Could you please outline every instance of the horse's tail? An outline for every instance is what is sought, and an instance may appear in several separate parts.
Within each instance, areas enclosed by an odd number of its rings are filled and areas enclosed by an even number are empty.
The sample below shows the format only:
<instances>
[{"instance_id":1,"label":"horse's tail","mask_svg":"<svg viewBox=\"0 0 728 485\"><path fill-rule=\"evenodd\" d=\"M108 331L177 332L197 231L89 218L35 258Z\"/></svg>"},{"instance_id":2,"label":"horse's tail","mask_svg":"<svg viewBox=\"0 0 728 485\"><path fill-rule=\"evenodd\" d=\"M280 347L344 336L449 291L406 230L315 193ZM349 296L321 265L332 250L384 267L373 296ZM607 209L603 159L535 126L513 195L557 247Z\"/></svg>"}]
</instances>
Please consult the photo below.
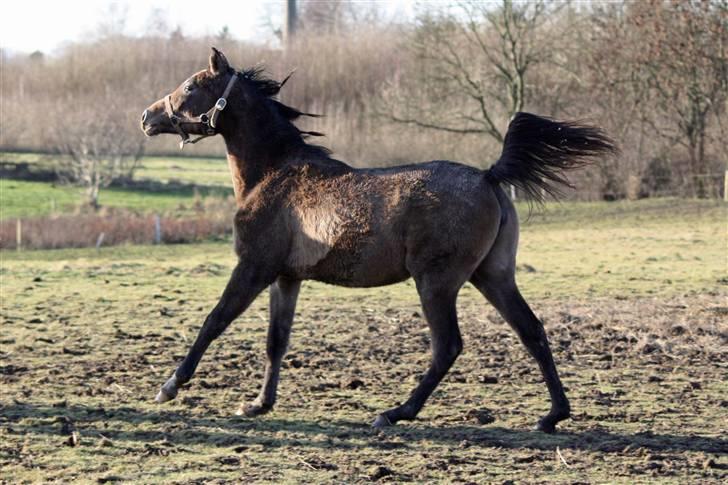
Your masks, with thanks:
<instances>
[{"instance_id":1,"label":"horse's tail","mask_svg":"<svg viewBox=\"0 0 728 485\"><path fill-rule=\"evenodd\" d=\"M512 184L523 192L528 199L543 202L545 192L555 198L561 195L560 185L572 187L563 171L585 165L601 155L614 154L618 151L613 141L599 128L574 122L561 122L527 113L520 112L515 114L509 125L500 158L485 174L493 183L505 183Z\"/></svg>"}]
</instances>

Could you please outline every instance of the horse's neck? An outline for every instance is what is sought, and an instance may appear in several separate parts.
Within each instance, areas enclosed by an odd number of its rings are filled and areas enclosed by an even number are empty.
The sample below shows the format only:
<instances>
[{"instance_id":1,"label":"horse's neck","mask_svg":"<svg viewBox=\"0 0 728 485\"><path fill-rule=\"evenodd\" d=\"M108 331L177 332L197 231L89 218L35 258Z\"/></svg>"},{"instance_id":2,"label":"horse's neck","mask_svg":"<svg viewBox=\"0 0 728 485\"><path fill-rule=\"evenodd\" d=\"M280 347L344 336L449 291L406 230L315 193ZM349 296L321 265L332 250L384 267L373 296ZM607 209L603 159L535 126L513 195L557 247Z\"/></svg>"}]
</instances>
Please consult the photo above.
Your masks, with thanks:
<instances>
[{"instance_id":1,"label":"horse's neck","mask_svg":"<svg viewBox=\"0 0 728 485\"><path fill-rule=\"evenodd\" d=\"M236 202L239 207L241 206L246 192L245 187L244 162L228 152L227 158L232 180L233 188Z\"/></svg>"},{"instance_id":2,"label":"horse's neck","mask_svg":"<svg viewBox=\"0 0 728 485\"><path fill-rule=\"evenodd\" d=\"M226 138L227 153L228 165L230 170L237 206L241 206L246 195L270 172L284 164L284 161L263 150L247 145L242 142L243 136L230 139Z\"/></svg>"},{"instance_id":3,"label":"horse's neck","mask_svg":"<svg viewBox=\"0 0 728 485\"><path fill-rule=\"evenodd\" d=\"M325 172L336 173L350 168L339 161L331 159L315 148L309 147L296 135L289 133L282 132L280 137L270 136L275 131L257 121L256 123L242 123L237 125L236 129L223 134L227 148L227 157L236 199L238 206L242 206L245 197L269 174L291 163L299 163L303 160L307 160L320 166L326 167Z\"/></svg>"}]
</instances>

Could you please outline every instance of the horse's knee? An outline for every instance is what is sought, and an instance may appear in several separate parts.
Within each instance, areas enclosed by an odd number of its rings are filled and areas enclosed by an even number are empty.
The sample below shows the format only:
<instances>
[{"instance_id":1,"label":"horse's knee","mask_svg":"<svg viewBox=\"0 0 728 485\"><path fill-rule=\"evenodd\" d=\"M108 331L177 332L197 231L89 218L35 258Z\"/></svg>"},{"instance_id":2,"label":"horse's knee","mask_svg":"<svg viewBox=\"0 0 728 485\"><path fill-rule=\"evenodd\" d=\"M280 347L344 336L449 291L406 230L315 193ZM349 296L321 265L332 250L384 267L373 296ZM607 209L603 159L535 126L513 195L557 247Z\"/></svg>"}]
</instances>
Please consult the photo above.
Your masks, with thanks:
<instances>
[{"instance_id":1,"label":"horse's knee","mask_svg":"<svg viewBox=\"0 0 728 485\"><path fill-rule=\"evenodd\" d=\"M210 339L215 339L220 336L229 325L233 319L229 316L225 314L224 310L216 308L209 314L205 320L203 327L204 330Z\"/></svg>"},{"instance_id":2,"label":"horse's knee","mask_svg":"<svg viewBox=\"0 0 728 485\"><path fill-rule=\"evenodd\" d=\"M453 360L462 353L463 347L463 343L462 338L457 334L448 345L446 350L447 354L446 355Z\"/></svg>"}]
</instances>

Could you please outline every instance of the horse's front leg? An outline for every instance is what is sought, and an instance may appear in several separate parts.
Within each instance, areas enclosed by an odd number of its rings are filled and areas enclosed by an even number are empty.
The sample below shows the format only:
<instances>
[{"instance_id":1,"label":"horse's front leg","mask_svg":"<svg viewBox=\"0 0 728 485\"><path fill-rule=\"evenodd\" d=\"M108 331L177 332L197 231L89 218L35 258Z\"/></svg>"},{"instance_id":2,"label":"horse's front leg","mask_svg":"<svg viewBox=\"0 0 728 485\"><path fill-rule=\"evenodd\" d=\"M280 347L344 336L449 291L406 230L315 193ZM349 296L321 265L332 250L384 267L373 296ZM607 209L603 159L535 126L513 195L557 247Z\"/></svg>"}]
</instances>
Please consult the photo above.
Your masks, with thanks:
<instances>
[{"instance_id":1,"label":"horse's front leg","mask_svg":"<svg viewBox=\"0 0 728 485\"><path fill-rule=\"evenodd\" d=\"M272 282L274 278L265 268L251 264L247 264L241 261L235 268L229 281L217 305L206 319L187 355L172 376L162 387L156 397L156 401L160 403L168 401L175 398L180 387L191 379L200 360L212 341L218 337L227 328L229 324L243 312L266 286Z\"/></svg>"},{"instance_id":2,"label":"horse's front leg","mask_svg":"<svg viewBox=\"0 0 728 485\"><path fill-rule=\"evenodd\" d=\"M270 288L270 321L268 330L266 351L267 357L264 380L258 397L252 402L246 405L241 405L236 414L250 417L266 413L271 410L276 400L276 393L282 360L287 350L290 333L301 283L300 281L279 277Z\"/></svg>"}]
</instances>

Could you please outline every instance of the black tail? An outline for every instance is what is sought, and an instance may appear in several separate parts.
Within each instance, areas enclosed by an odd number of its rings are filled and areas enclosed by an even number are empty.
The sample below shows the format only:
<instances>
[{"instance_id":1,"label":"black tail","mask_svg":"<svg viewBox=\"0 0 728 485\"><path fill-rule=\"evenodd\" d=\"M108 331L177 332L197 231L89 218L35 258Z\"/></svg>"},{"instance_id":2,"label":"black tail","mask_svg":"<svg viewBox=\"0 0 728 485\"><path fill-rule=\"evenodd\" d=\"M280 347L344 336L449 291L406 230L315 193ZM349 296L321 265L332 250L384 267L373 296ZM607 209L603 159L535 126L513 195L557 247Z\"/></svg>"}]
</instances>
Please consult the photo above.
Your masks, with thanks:
<instances>
[{"instance_id":1,"label":"black tail","mask_svg":"<svg viewBox=\"0 0 728 485\"><path fill-rule=\"evenodd\" d=\"M572 122L560 122L523 112L515 114L507 130L502 153L499 159L486 173L490 180L496 183L505 183L512 184L526 194L528 199L540 202L544 200L544 192L555 198L562 195L559 185L571 186L563 171L583 166L601 155L614 154L618 151L613 141L599 128Z\"/></svg>"}]
</instances>

